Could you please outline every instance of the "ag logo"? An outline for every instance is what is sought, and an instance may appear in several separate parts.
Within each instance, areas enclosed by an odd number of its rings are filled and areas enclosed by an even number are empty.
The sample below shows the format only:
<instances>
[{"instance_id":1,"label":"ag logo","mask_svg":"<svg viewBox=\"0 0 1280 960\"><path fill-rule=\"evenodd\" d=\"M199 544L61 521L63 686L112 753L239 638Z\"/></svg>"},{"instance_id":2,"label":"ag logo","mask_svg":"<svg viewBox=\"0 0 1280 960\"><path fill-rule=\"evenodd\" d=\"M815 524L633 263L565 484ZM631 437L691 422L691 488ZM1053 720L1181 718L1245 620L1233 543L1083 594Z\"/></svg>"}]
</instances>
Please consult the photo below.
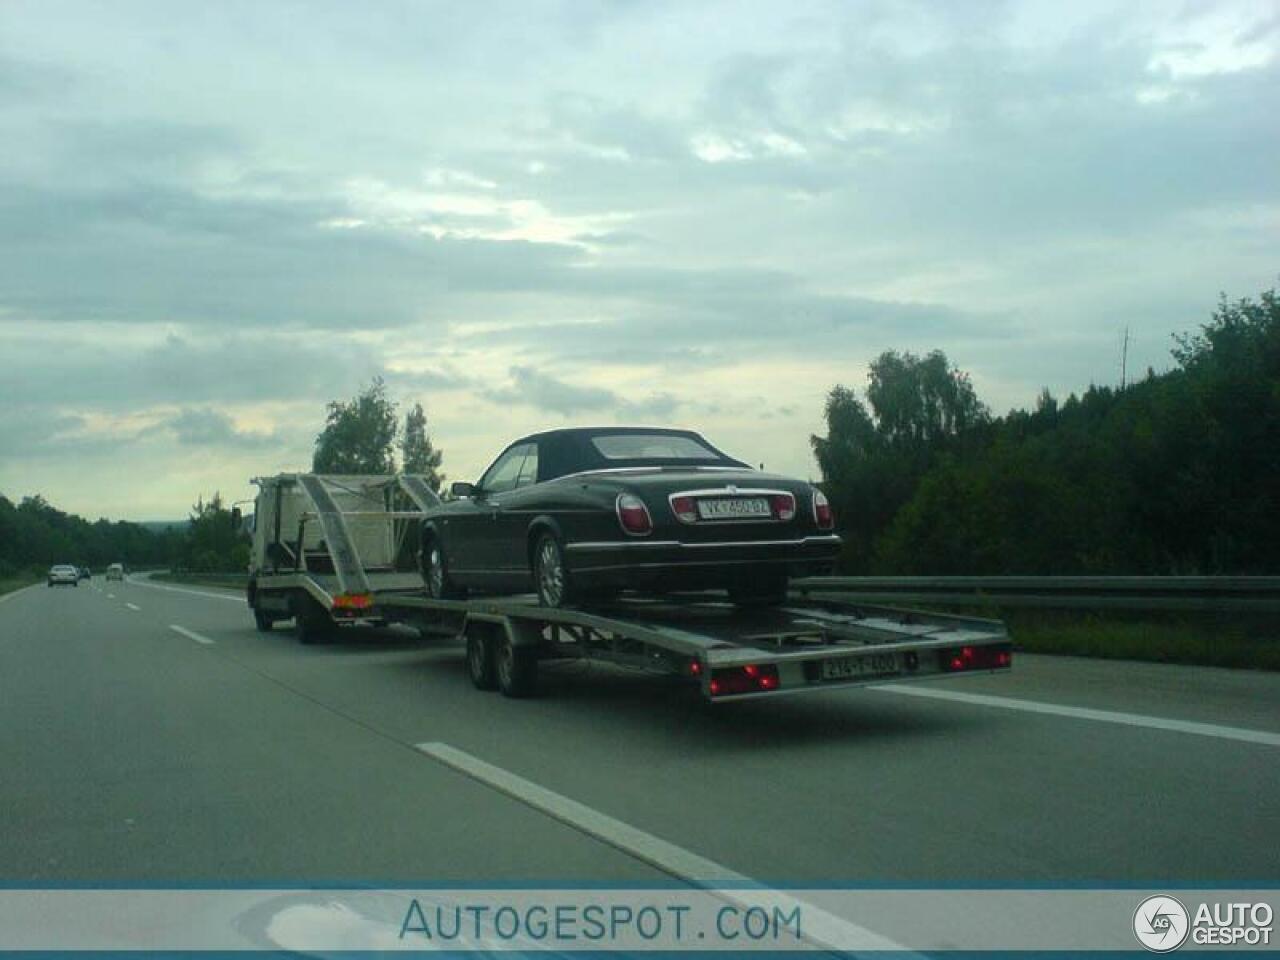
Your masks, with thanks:
<instances>
[{"instance_id":1,"label":"ag logo","mask_svg":"<svg viewBox=\"0 0 1280 960\"><path fill-rule=\"evenodd\" d=\"M1165 895L1157 895L1144 900L1138 907L1133 918L1133 930L1139 942L1149 950L1160 953L1169 952L1181 946L1186 939L1189 931L1189 916L1184 906L1175 898Z\"/></svg>"}]
</instances>

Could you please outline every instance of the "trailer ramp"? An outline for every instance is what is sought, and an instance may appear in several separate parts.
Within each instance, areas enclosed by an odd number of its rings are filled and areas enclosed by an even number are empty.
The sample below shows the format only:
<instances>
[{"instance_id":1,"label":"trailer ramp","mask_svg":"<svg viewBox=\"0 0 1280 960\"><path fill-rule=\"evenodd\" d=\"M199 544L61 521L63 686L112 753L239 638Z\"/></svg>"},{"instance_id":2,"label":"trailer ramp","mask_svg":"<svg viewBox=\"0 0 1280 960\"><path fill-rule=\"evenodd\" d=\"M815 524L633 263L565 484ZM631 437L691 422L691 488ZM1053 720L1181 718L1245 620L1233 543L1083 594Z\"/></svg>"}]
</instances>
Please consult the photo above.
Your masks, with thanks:
<instances>
[{"instance_id":1,"label":"trailer ramp","mask_svg":"<svg viewBox=\"0 0 1280 960\"><path fill-rule=\"evenodd\" d=\"M372 592L369 582L353 543L343 512L326 486L322 477L312 474L299 474L297 479L301 487L315 508L315 518L323 533L325 544L331 558L341 594L368 594Z\"/></svg>"}]
</instances>

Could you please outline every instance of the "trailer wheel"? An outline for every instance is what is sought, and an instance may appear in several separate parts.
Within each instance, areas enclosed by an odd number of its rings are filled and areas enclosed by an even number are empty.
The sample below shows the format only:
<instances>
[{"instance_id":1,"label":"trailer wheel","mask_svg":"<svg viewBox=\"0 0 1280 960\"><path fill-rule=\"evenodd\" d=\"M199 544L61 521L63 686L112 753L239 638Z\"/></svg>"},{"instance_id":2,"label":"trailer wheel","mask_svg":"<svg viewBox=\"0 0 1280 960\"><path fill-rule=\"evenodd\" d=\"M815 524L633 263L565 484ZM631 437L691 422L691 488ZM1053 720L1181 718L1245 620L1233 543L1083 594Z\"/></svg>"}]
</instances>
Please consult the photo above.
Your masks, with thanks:
<instances>
[{"instance_id":1,"label":"trailer wheel","mask_svg":"<svg viewBox=\"0 0 1280 960\"><path fill-rule=\"evenodd\" d=\"M466 650L468 673L473 684L477 689L485 691L494 690L497 686L494 647L488 631L473 626L466 634Z\"/></svg>"},{"instance_id":2,"label":"trailer wheel","mask_svg":"<svg viewBox=\"0 0 1280 960\"><path fill-rule=\"evenodd\" d=\"M310 645L322 642L333 628L333 624L325 611L308 596L303 593L294 596L291 602L295 624L295 635L302 644Z\"/></svg>"},{"instance_id":3,"label":"trailer wheel","mask_svg":"<svg viewBox=\"0 0 1280 960\"><path fill-rule=\"evenodd\" d=\"M529 646L518 646L513 643L511 637L504 632L498 642L495 659L497 682L500 692L505 696L513 698L522 698L532 695L536 687L538 662L536 648Z\"/></svg>"}]
</instances>

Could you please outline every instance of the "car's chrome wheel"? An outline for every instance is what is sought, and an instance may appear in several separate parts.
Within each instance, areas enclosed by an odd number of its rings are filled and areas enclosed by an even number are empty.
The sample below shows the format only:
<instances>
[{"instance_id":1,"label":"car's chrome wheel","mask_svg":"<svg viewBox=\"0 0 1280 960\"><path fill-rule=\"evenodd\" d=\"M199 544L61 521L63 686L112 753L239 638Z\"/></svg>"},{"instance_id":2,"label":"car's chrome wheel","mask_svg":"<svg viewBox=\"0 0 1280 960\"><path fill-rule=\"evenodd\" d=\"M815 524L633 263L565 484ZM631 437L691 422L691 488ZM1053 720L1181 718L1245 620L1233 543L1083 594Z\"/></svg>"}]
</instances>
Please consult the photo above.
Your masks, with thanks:
<instances>
[{"instance_id":1,"label":"car's chrome wheel","mask_svg":"<svg viewBox=\"0 0 1280 960\"><path fill-rule=\"evenodd\" d=\"M438 545L434 542L430 544L426 556L425 581L431 596L437 598L442 598L444 593L444 571L442 554Z\"/></svg>"},{"instance_id":2,"label":"car's chrome wheel","mask_svg":"<svg viewBox=\"0 0 1280 960\"><path fill-rule=\"evenodd\" d=\"M565 572L560 548L554 537L546 536L540 541L537 556L537 589L542 606L557 607L563 605L565 593Z\"/></svg>"}]
</instances>

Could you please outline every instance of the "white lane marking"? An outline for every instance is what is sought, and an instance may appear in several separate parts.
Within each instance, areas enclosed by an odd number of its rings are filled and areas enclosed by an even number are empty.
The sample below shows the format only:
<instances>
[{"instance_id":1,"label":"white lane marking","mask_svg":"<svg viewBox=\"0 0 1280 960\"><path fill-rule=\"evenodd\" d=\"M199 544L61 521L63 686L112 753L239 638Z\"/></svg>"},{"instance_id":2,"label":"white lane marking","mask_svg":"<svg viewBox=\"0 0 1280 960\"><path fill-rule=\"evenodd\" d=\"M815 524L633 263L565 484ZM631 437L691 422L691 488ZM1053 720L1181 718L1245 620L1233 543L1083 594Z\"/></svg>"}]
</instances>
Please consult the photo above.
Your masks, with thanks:
<instances>
[{"instance_id":1,"label":"white lane marking","mask_svg":"<svg viewBox=\"0 0 1280 960\"><path fill-rule=\"evenodd\" d=\"M171 624L170 629L192 640L204 645L214 645L215 641L200 634L178 625Z\"/></svg>"},{"instance_id":2,"label":"white lane marking","mask_svg":"<svg viewBox=\"0 0 1280 960\"><path fill-rule=\"evenodd\" d=\"M125 606L132 610L136 611L140 611L140 607L130 602L126 602Z\"/></svg>"},{"instance_id":3,"label":"white lane marking","mask_svg":"<svg viewBox=\"0 0 1280 960\"><path fill-rule=\"evenodd\" d=\"M855 942L860 950L904 950L903 946L781 891L770 890L750 878L736 872L442 742L417 743L417 750L469 777L678 878L705 889L720 898L740 906L775 905L788 912L794 908L803 909L805 928L803 939L828 950Z\"/></svg>"},{"instance_id":4,"label":"white lane marking","mask_svg":"<svg viewBox=\"0 0 1280 960\"><path fill-rule=\"evenodd\" d=\"M215 594L207 592L157 584L144 580L130 581L136 585L148 588L221 600L226 600L244 604L245 598L241 595Z\"/></svg>"},{"instance_id":5,"label":"white lane marking","mask_svg":"<svg viewBox=\"0 0 1280 960\"><path fill-rule=\"evenodd\" d=\"M107 598L110 599L115 599L115 595L111 593L107 593Z\"/></svg>"},{"instance_id":6,"label":"white lane marking","mask_svg":"<svg viewBox=\"0 0 1280 960\"><path fill-rule=\"evenodd\" d=\"M875 691L1042 714L1096 721L1225 739L1276 747L1280 745L1280 734L1266 731L1171 719L1152 716L1044 703L1020 699L973 694L923 687L885 685L869 687Z\"/></svg>"}]
</instances>

